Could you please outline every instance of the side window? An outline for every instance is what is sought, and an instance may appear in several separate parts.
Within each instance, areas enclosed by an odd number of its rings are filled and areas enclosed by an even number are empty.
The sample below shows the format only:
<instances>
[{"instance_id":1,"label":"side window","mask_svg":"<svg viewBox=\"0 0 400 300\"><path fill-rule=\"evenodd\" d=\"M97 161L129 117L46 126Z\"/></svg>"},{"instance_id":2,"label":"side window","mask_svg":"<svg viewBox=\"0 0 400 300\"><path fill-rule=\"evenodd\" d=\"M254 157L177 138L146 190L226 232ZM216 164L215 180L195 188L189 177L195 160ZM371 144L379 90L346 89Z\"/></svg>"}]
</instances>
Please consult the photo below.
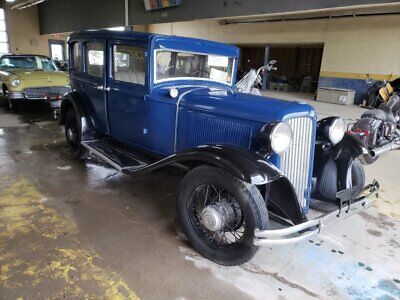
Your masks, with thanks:
<instances>
[{"instance_id":1,"label":"side window","mask_svg":"<svg viewBox=\"0 0 400 300\"><path fill-rule=\"evenodd\" d=\"M92 43L87 43L86 46L86 60L87 70L86 70L88 74L99 77L103 77L104 63L104 45L101 43L94 42Z\"/></svg>"},{"instance_id":2,"label":"side window","mask_svg":"<svg viewBox=\"0 0 400 300\"><path fill-rule=\"evenodd\" d=\"M146 63L145 56L145 52L144 48L137 47L128 45L114 45L113 50L114 56L113 58L114 62L113 66L114 72L114 78L115 80L143 85L145 84Z\"/></svg>"},{"instance_id":3,"label":"side window","mask_svg":"<svg viewBox=\"0 0 400 300\"><path fill-rule=\"evenodd\" d=\"M72 69L75 71L81 71L82 62L81 55L81 47L79 43L77 42L75 42L72 47L73 66Z\"/></svg>"}]
</instances>

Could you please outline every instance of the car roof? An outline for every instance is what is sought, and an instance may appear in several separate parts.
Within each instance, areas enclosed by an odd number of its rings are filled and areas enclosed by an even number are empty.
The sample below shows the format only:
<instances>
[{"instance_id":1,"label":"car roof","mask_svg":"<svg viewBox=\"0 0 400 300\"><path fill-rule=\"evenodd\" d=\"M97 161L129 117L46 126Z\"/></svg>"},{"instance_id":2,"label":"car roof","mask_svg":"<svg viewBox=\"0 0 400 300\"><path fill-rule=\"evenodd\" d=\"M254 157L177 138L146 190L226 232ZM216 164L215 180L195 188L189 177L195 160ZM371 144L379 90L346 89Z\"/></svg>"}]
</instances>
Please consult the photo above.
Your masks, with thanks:
<instances>
[{"instance_id":1,"label":"car roof","mask_svg":"<svg viewBox=\"0 0 400 300\"><path fill-rule=\"evenodd\" d=\"M193 38L170 35L166 35L131 31L114 31L101 29L103 30L88 30L75 32L70 35L69 42L73 42L74 40L85 39L121 39L126 40L139 41L147 43L151 43L154 47L168 48L170 46L177 46L176 49L186 48L184 50L202 51L205 53L209 53L217 52L222 55L225 54L236 57L239 57L239 49L235 46L208 40Z\"/></svg>"},{"instance_id":2,"label":"car roof","mask_svg":"<svg viewBox=\"0 0 400 300\"><path fill-rule=\"evenodd\" d=\"M50 59L50 57L44 55L32 54L5 54L1 56L0 56L1 58L8 57L27 57L34 56L39 57L46 58Z\"/></svg>"},{"instance_id":3,"label":"car roof","mask_svg":"<svg viewBox=\"0 0 400 300\"><path fill-rule=\"evenodd\" d=\"M148 41L152 38L151 37L155 36L157 34L146 33L131 31L123 31L103 30L83 30L85 31L80 31L74 32L70 35L70 39L89 38L103 38L107 39L112 38L119 38L135 40Z\"/></svg>"}]
</instances>

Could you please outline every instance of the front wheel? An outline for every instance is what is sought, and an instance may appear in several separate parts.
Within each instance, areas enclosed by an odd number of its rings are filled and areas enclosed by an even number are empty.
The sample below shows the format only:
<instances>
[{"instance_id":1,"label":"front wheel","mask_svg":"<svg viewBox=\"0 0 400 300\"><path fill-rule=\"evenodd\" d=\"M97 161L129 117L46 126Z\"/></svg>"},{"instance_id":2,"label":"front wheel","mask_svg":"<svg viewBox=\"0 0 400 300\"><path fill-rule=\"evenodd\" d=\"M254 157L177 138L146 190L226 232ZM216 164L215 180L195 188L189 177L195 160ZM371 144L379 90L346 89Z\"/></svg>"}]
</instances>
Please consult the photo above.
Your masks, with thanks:
<instances>
[{"instance_id":1,"label":"front wheel","mask_svg":"<svg viewBox=\"0 0 400 300\"><path fill-rule=\"evenodd\" d=\"M256 187L228 174L221 169L209 166L201 166L194 169L184 177L182 181L178 201L178 215L185 234L194 247L199 253L218 264L230 266L243 264L252 258L258 248L253 243L255 229L266 230L269 224L268 213L264 199Z\"/></svg>"},{"instance_id":2,"label":"front wheel","mask_svg":"<svg viewBox=\"0 0 400 300\"><path fill-rule=\"evenodd\" d=\"M65 134L67 142L71 150L72 156L77 159L84 160L88 157L89 153L88 149L84 148L81 144L81 139L80 126L76 117L75 110L72 108L67 111L65 119Z\"/></svg>"}]
</instances>

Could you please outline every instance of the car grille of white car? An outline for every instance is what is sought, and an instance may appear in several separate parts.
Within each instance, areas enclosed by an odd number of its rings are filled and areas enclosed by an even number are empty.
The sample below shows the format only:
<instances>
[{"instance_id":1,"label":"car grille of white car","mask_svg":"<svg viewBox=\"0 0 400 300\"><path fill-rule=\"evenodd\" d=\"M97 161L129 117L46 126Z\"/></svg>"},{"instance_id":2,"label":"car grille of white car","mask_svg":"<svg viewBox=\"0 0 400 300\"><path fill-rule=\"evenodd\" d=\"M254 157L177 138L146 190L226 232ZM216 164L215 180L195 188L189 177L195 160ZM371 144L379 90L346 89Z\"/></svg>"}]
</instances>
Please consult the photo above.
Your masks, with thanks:
<instances>
[{"instance_id":1,"label":"car grille of white car","mask_svg":"<svg viewBox=\"0 0 400 300\"><path fill-rule=\"evenodd\" d=\"M62 96L70 91L70 87L40 87L36 88L28 88L24 90L25 96L28 99L44 99L49 95L51 95L58 94Z\"/></svg>"},{"instance_id":2,"label":"car grille of white car","mask_svg":"<svg viewBox=\"0 0 400 300\"><path fill-rule=\"evenodd\" d=\"M313 129L314 123L312 119L308 117L302 117L298 118L293 118L288 120L287 123L291 126L293 133L293 140L290 148L280 157L280 168L282 172L291 182L296 192L300 206L303 208L307 208L307 192L309 192L310 184L310 171L314 145L313 138Z\"/></svg>"}]
</instances>

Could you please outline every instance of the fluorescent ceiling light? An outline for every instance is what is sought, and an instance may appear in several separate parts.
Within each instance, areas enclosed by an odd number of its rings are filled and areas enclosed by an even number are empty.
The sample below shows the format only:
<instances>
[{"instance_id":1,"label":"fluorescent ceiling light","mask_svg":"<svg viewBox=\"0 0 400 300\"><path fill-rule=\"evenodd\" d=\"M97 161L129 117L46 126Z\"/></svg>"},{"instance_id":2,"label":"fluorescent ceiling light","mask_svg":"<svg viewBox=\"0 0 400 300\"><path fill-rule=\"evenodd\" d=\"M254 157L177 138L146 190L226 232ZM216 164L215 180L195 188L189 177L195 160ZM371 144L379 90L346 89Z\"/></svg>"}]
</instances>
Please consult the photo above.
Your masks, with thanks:
<instances>
[{"instance_id":1,"label":"fluorescent ceiling light","mask_svg":"<svg viewBox=\"0 0 400 300\"><path fill-rule=\"evenodd\" d=\"M48 1L46 0L26 0L28 1L24 1L18 4L13 5L11 8L12 9L17 9L21 10L32 6L37 5L43 2Z\"/></svg>"}]
</instances>

